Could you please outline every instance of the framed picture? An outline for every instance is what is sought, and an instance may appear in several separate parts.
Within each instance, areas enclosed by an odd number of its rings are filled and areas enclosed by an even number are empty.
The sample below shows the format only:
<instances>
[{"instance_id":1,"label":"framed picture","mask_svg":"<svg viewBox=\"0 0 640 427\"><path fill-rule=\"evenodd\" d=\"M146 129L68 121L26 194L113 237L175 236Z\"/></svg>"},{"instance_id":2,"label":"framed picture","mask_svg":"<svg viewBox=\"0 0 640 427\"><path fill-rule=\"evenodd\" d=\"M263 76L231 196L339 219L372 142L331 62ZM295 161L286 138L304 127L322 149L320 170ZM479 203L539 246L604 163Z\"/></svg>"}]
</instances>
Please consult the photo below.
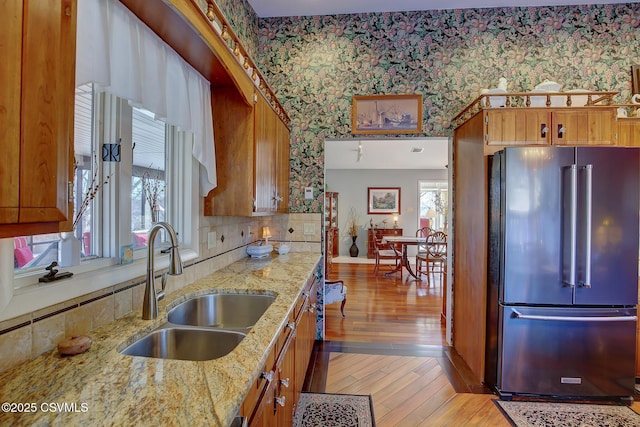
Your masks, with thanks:
<instances>
[{"instance_id":1,"label":"framed picture","mask_svg":"<svg viewBox=\"0 0 640 427\"><path fill-rule=\"evenodd\" d=\"M416 134L422 132L423 106L421 94L416 95L388 95L366 96L354 96L352 102L352 134Z\"/></svg>"},{"instance_id":2,"label":"framed picture","mask_svg":"<svg viewBox=\"0 0 640 427\"><path fill-rule=\"evenodd\" d=\"M401 205L400 204L401 189L397 187L390 188L384 187L368 187L368 214L400 214Z\"/></svg>"},{"instance_id":3,"label":"framed picture","mask_svg":"<svg viewBox=\"0 0 640 427\"><path fill-rule=\"evenodd\" d=\"M633 65L632 68L632 95L640 93L640 65Z\"/></svg>"}]
</instances>

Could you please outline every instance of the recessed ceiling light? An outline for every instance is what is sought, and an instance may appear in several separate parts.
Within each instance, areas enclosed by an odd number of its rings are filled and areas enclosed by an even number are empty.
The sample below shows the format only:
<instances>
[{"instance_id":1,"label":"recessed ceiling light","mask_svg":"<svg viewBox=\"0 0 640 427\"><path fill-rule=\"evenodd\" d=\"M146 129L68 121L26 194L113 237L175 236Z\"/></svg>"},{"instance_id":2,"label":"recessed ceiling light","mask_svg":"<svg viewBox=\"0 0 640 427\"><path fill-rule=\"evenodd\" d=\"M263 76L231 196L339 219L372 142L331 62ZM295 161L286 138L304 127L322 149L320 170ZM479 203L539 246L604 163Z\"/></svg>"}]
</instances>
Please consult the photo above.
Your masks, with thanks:
<instances>
[{"instance_id":1,"label":"recessed ceiling light","mask_svg":"<svg viewBox=\"0 0 640 427\"><path fill-rule=\"evenodd\" d=\"M422 153L424 149L425 148L417 147L412 147L411 152L416 153Z\"/></svg>"}]
</instances>

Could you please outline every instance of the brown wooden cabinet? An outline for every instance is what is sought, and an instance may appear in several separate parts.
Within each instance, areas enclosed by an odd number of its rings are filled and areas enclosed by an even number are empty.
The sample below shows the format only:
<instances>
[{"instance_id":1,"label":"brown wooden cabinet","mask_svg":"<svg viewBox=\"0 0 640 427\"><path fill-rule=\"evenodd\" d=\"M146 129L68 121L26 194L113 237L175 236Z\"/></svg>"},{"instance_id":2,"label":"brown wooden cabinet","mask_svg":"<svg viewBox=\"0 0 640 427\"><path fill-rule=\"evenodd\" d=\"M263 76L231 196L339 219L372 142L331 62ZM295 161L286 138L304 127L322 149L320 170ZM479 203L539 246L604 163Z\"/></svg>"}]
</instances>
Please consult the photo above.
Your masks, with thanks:
<instances>
[{"instance_id":1,"label":"brown wooden cabinet","mask_svg":"<svg viewBox=\"0 0 640 427\"><path fill-rule=\"evenodd\" d=\"M618 126L618 145L623 146L640 146L640 118L617 118Z\"/></svg>"},{"instance_id":2,"label":"brown wooden cabinet","mask_svg":"<svg viewBox=\"0 0 640 427\"><path fill-rule=\"evenodd\" d=\"M298 299L284 326L279 335L263 369L263 373L252 386L241 407L241 415L248 417L250 426L259 426L263 427L292 425L292 421L297 402L302 389L315 338L315 311L318 280L316 276L312 276L304 286Z\"/></svg>"},{"instance_id":3,"label":"brown wooden cabinet","mask_svg":"<svg viewBox=\"0 0 640 427\"><path fill-rule=\"evenodd\" d=\"M33 0L16 1L5 3L0 24L0 54L3 59L0 69L0 80L4 83L0 97L0 138L3 144L3 155L0 161L0 237L71 230L70 218L73 208L69 201L69 187L73 174L73 125L75 58L76 0L39 1Z\"/></svg>"},{"instance_id":4,"label":"brown wooden cabinet","mask_svg":"<svg viewBox=\"0 0 640 427\"><path fill-rule=\"evenodd\" d=\"M339 256L339 238L338 215L338 202L339 192L325 192L324 201L324 216L325 238L325 275L330 273L332 265L332 258Z\"/></svg>"},{"instance_id":5,"label":"brown wooden cabinet","mask_svg":"<svg viewBox=\"0 0 640 427\"><path fill-rule=\"evenodd\" d=\"M526 145L555 145L572 146L595 145L607 146L616 145L631 145L635 132L630 123L616 119L617 105L600 106L541 108L513 107L483 109L470 116L455 129L453 147L454 168L453 173L455 198L453 211L459 213L454 216L453 261L453 285L456 291L451 295L453 308L453 342L456 350L480 381L484 380L485 369L486 319L487 311L488 191L488 156L503 147ZM625 126L629 135L623 144L615 138L621 126Z\"/></svg>"},{"instance_id":6,"label":"brown wooden cabinet","mask_svg":"<svg viewBox=\"0 0 640 427\"><path fill-rule=\"evenodd\" d=\"M289 160L290 135L288 129L261 94L255 93L255 105L248 105L241 94L234 88L220 88L212 92L212 104L214 119L214 135L216 142L216 159L218 179L218 186L205 197L204 215L254 216L288 212Z\"/></svg>"},{"instance_id":7,"label":"brown wooden cabinet","mask_svg":"<svg viewBox=\"0 0 640 427\"><path fill-rule=\"evenodd\" d=\"M616 108L612 106L602 107L558 108L514 108L488 109L483 111L485 128L485 143L490 146L549 145L614 145L616 141Z\"/></svg>"},{"instance_id":8,"label":"brown wooden cabinet","mask_svg":"<svg viewBox=\"0 0 640 427\"><path fill-rule=\"evenodd\" d=\"M399 228L393 228L389 229L383 228L368 228L368 243L367 258L375 258L375 239L382 239L383 236L387 236L391 235L396 236L403 236L403 229Z\"/></svg>"}]
</instances>

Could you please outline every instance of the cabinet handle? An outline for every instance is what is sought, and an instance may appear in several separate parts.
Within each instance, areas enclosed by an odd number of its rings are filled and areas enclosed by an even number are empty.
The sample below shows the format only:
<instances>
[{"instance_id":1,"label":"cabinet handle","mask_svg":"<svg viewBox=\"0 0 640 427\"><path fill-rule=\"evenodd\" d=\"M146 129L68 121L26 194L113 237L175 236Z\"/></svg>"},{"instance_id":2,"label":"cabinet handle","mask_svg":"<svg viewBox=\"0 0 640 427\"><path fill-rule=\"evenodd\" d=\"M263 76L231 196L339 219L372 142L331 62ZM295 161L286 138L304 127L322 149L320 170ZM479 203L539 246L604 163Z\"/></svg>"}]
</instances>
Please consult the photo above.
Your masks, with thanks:
<instances>
[{"instance_id":1,"label":"cabinet handle","mask_svg":"<svg viewBox=\"0 0 640 427\"><path fill-rule=\"evenodd\" d=\"M275 397L275 402L279 405L283 407L285 406L286 398L285 396Z\"/></svg>"},{"instance_id":2,"label":"cabinet handle","mask_svg":"<svg viewBox=\"0 0 640 427\"><path fill-rule=\"evenodd\" d=\"M295 331L295 322L291 322L287 324L286 327L290 328L290 329Z\"/></svg>"},{"instance_id":3,"label":"cabinet handle","mask_svg":"<svg viewBox=\"0 0 640 427\"><path fill-rule=\"evenodd\" d=\"M565 131L566 133L566 129L562 124L558 124L558 138L563 138L563 135Z\"/></svg>"},{"instance_id":4,"label":"cabinet handle","mask_svg":"<svg viewBox=\"0 0 640 427\"><path fill-rule=\"evenodd\" d=\"M316 308L316 304L310 304L308 308L308 312L310 313L314 313Z\"/></svg>"},{"instance_id":5,"label":"cabinet handle","mask_svg":"<svg viewBox=\"0 0 640 427\"><path fill-rule=\"evenodd\" d=\"M549 129L545 123L541 124L541 137L544 138L547 136L547 131L548 133Z\"/></svg>"},{"instance_id":6,"label":"cabinet handle","mask_svg":"<svg viewBox=\"0 0 640 427\"><path fill-rule=\"evenodd\" d=\"M280 384L284 385L283 386L288 388L289 386L290 379L289 378L285 378L280 380Z\"/></svg>"},{"instance_id":7,"label":"cabinet handle","mask_svg":"<svg viewBox=\"0 0 640 427\"><path fill-rule=\"evenodd\" d=\"M273 379L274 375L274 371L270 371L268 372L264 372L259 376L264 379L265 379L269 382L271 382Z\"/></svg>"}]
</instances>

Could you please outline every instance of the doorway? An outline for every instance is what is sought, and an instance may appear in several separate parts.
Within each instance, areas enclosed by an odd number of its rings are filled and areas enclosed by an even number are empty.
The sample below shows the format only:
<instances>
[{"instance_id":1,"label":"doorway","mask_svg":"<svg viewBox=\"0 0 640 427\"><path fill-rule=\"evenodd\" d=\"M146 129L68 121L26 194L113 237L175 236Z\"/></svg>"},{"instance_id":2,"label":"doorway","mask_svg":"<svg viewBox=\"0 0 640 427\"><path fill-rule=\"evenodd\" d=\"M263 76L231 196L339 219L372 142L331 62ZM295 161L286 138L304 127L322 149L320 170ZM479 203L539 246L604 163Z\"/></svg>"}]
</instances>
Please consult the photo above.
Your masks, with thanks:
<instances>
[{"instance_id":1,"label":"doorway","mask_svg":"<svg viewBox=\"0 0 640 427\"><path fill-rule=\"evenodd\" d=\"M325 140L325 190L338 193L338 228L339 254L326 278L334 280L343 280L348 289L348 301L345 308L346 318L341 317L339 304L327 306L325 312L325 339L335 341L355 341L365 343L404 343L446 346L446 326L441 321L443 290L439 279L431 280L429 286L425 280L416 281L405 272L402 278L398 275L373 275L374 260L367 257L368 230L372 224L394 224L396 218L370 214L367 210L367 188L372 187L395 187L401 189L401 208L398 217L398 228L402 229L404 235L414 235L420 223L421 210L420 201L421 183L438 183L429 186L425 191L437 192L446 202L449 176L448 165L450 141L446 138L402 138L391 140ZM358 259L350 259L348 251L352 241L347 232L346 220L352 208L359 214L358 244L360 248ZM434 216L432 221L444 229L448 219L445 213L439 217ZM430 203L435 212L436 204Z\"/></svg>"}]
</instances>

